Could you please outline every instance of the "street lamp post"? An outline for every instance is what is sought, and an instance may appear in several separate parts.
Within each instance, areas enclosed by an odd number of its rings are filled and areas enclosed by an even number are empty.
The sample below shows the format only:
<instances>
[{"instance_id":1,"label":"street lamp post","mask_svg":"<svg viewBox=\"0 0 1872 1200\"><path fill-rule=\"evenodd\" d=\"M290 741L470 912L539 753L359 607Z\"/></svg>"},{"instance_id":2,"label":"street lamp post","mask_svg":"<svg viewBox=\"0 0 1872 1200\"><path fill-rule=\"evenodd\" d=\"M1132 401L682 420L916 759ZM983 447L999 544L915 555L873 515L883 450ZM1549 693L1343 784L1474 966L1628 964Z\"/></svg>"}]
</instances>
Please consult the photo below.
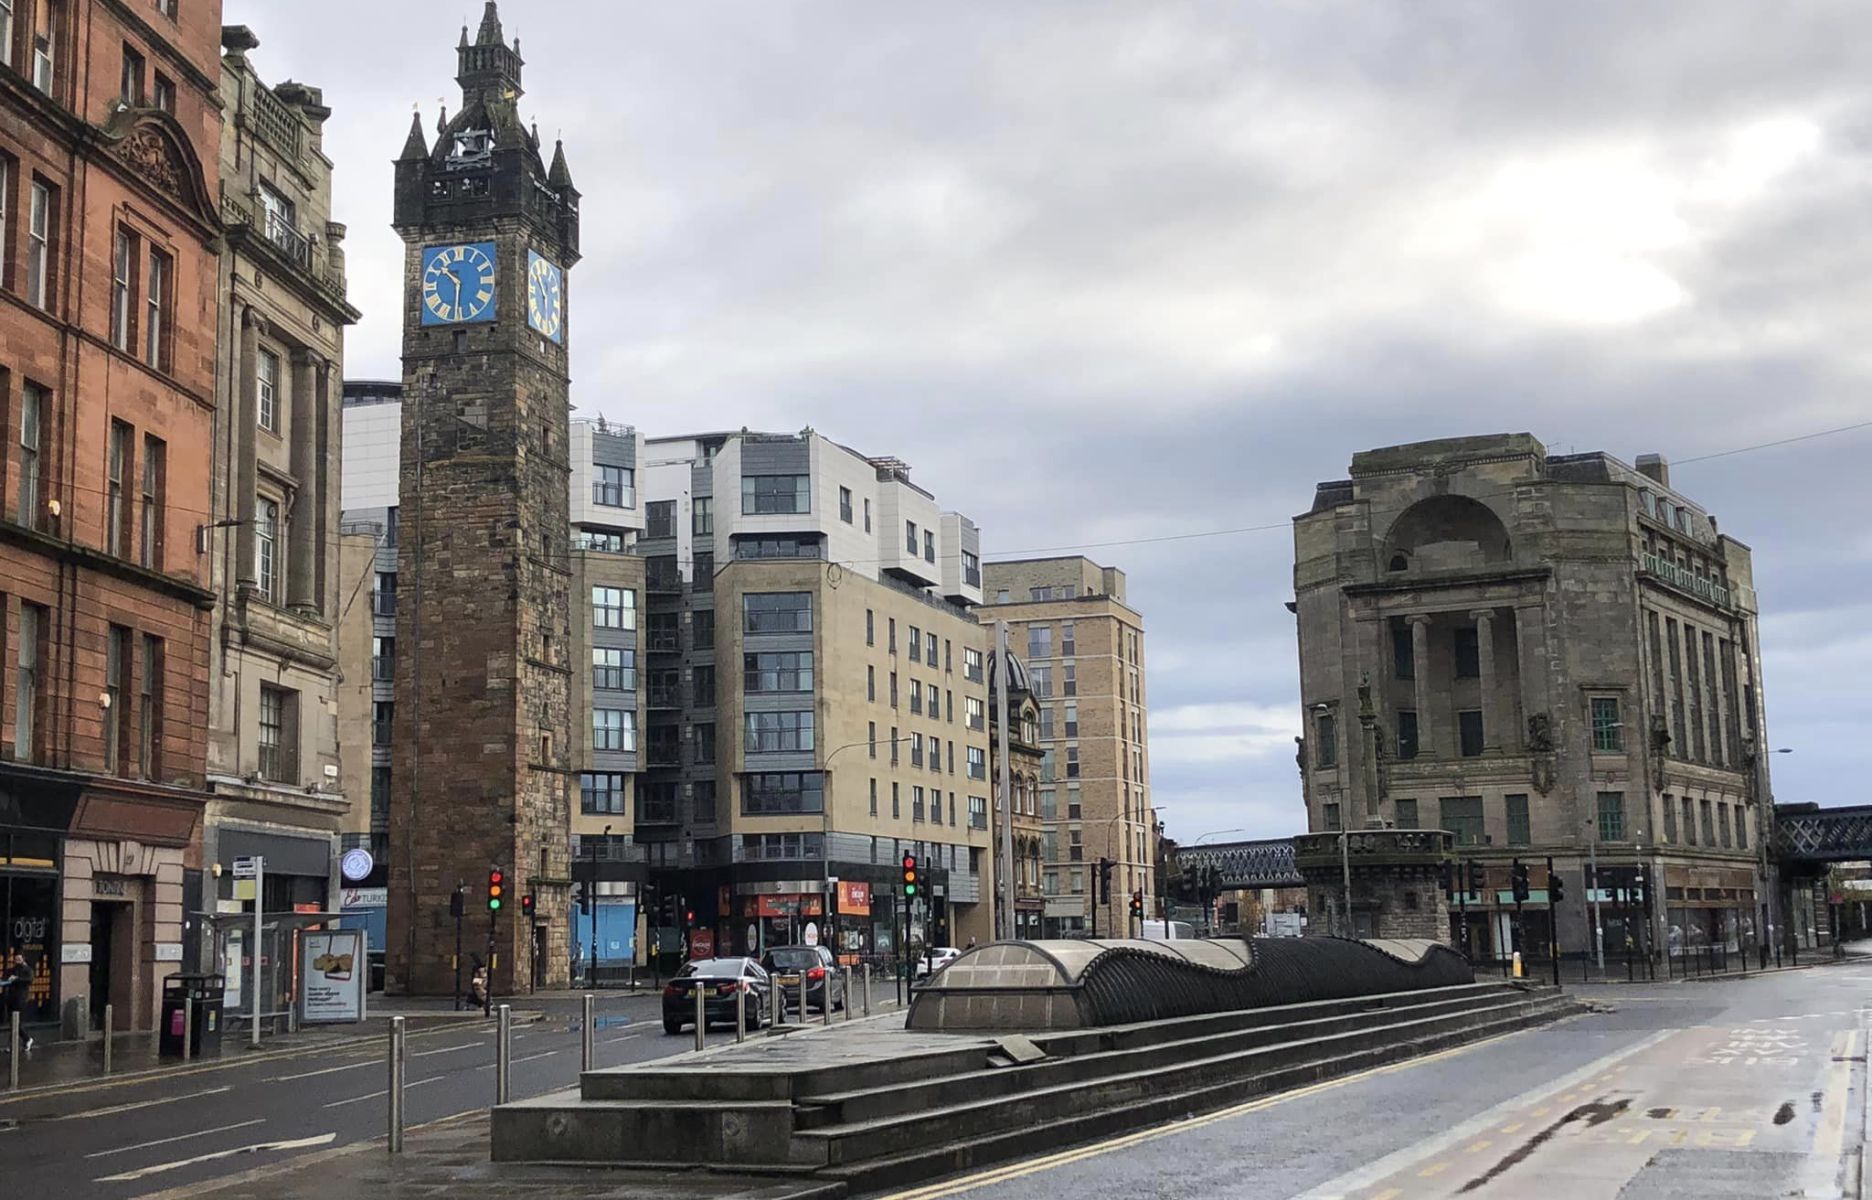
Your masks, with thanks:
<instances>
[{"instance_id":1,"label":"street lamp post","mask_svg":"<svg viewBox=\"0 0 1872 1200\"><path fill-rule=\"evenodd\" d=\"M1759 954L1760 966L1765 970L1769 943L1776 929L1785 929L1787 914L1782 912L1778 894L1770 878L1770 846L1775 834L1775 817L1770 796L1765 795L1761 785L1761 773L1765 765L1752 737L1743 737L1742 742L1746 787L1750 804L1756 809L1759 889L1762 930ZM1765 752L1773 754L1793 753L1792 748L1775 748Z\"/></svg>"}]
</instances>

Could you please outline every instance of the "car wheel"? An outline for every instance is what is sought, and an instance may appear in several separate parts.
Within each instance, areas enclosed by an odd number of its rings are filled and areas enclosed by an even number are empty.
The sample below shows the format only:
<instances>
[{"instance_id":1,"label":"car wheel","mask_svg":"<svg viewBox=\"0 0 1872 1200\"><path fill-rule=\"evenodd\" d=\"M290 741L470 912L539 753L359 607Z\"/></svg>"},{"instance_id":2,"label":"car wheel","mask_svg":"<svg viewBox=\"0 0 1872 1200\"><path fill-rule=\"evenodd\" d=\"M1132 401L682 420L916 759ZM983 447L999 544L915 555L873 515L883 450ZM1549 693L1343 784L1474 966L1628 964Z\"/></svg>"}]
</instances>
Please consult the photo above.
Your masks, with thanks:
<instances>
[{"instance_id":1,"label":"car wheel","mask_svg":"<svg viewBox=\"0 0 1872 1200\"><path fill-rule=\"evenodd\" d=\"M673 1035L679 1034L683 1027L681 1022L665 1018L663 1024L666 1034Z\"/></svg>"}]
</instances>

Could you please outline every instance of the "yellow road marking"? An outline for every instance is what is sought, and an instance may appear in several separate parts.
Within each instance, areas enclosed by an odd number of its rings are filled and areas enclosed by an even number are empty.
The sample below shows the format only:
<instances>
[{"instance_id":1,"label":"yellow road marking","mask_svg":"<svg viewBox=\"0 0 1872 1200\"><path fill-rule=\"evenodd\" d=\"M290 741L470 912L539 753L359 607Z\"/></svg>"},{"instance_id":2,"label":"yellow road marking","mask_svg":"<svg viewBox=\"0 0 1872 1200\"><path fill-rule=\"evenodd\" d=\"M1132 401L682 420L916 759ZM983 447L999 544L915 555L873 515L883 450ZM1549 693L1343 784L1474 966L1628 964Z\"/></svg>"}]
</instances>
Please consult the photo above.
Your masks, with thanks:
<instances>
[{"instance_id":1,"label":"yellow road marking","mask_svg":"<svg viewBox=\"0 0 1872 1200\"><path fill-rule=\"evenodd\" d=\"M1510 1033L1299 1088L1164 1126L1125 1135L1106 1141L936 1184L888 1194L878 1200L936 1200L1070 1164L1163 1137L1173 1135L1379 1076L1454 1057L1517 1036Z\"/></svg>"},{"instance_id":2,"label":"yellow road marking","mask_svg":"<svg viewBox=\"0 0 1872 1200\"><path fill-rule=\"evenodd\" d=\"M1369 1200L1393 1200L1402 1195L1401 1189L1394 1188L1390 1188L1373 1196Z\"/></svg>"},{"instance_id":3,"label":"yellow road marking","mask_svg":"<svg viewBox=\"0 0 1872 1200\"><path fill-rule=\"evenodd\" d=\"M1425 1178L1429 1178L1439 1174L1446 1170L1450 1164L1447 1161L1435 1163L1418 1172L1419 1177Z\"/></svg>"},{"instance_id":4,"label":"yellow road marking","mask_svg":"<svg viewBox=\"0 0 1872 1200\"><path fill-rule=\"evenodd\" d=\"M1485 1150L1492 1145L1492 1141L1485 1139L1477 1142L1466 1148L1465 1152L1471 1154L1479 1153Z\"/></svg>"},{"instance_id":5,"label":"yellow road marking","mask_svg":"<svg viewBox=\"0 0 1872 1200\"><path fill-rule=\"evenodd\" d=\"M1500 1132L1507 1134L1512 1134L1524 1127L1525 1122L1517 1121L1504 1126L1500 1127Z\"/></svg>"}]
</instances>

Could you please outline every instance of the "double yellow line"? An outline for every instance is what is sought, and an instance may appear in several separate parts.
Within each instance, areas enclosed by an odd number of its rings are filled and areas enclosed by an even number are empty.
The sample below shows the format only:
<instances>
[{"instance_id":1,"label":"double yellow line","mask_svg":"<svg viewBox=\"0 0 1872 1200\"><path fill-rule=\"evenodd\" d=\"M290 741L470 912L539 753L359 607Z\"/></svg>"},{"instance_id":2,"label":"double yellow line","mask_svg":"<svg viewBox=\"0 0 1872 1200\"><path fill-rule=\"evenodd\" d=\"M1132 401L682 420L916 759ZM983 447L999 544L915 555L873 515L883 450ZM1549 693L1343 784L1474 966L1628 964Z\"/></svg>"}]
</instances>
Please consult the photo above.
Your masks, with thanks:
<instances>
[{"instance_id":1,"label":"double yellow line","mask_svg":"<svg viewBox=\"0 0 1872 1200\"><path fill-rule=\"evenodd\" d=\"M1510 1033L1268 1096L1196 1117L1121 1136L1110 1140L975 1174L884 1196L880 1200L939 1200L978 1188L1018 1179L1158 1139L1192 1130L1375 1077L1454 1057L1516 1035Z\"/></svg>"}]
</instances>

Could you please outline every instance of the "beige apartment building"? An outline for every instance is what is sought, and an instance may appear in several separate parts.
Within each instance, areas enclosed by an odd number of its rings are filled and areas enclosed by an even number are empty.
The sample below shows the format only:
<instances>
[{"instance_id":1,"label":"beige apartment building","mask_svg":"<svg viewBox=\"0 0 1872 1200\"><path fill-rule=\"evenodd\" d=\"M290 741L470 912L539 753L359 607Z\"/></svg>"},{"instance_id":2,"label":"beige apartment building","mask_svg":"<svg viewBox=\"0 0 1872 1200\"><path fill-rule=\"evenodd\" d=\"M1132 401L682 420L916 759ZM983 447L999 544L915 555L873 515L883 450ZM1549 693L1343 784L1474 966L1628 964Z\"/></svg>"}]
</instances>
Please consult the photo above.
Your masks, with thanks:
<instances>
[{"instance_id":1,"label":"beige apartment building","mask_svg":"<svg viewBox=\"0 0 1872 1200\"><path fill-rule=\"evenodd\" d=\"M265 907L272 912L335 911L340 904L340 828L353 802L365 796L366 776L345 774L337 743L338 625L353 592L339 568L340 411L345 329L360 318L346 297L344 226L332 221L332 161L323 153L323 126L330 113L318 88L290 82L268 87L251 60L259 39L243 25L221 31L220 95L226 111L219 152L220 202L227 248L219 257L220 315L212 513L203 518L200 541L210 564L215 598L209 668L207 786L200 887L190 911L240 911L231 868L237 857L265 858ZM191 937L191 953L207 944Z\"/></svg>"},{"instance_id":2,"label":"beige apartment building","mask_svg":"<svg viewBox=\"0 0 1872 1200\"><path fill-rule=\"evenodd\" d=\"M1157 827L1150 799L1142 617L1125 602L1125 573L1080 556L987 563L984 590L987 600L976 616L987 624L1003 619L1010 626L1010 647L1025 660L1029 688L1038 707L1038 742L1044 750L1038 797L1044 833L1045 936L1089 935L1095 925L1100 936L1138 933L1130 912L1132 895L1142 893L1145 916L1158 916ZM1094 912L1092 894L1100 858L1114 861L1110 891Z\"/></svg>"}]
</instances>

